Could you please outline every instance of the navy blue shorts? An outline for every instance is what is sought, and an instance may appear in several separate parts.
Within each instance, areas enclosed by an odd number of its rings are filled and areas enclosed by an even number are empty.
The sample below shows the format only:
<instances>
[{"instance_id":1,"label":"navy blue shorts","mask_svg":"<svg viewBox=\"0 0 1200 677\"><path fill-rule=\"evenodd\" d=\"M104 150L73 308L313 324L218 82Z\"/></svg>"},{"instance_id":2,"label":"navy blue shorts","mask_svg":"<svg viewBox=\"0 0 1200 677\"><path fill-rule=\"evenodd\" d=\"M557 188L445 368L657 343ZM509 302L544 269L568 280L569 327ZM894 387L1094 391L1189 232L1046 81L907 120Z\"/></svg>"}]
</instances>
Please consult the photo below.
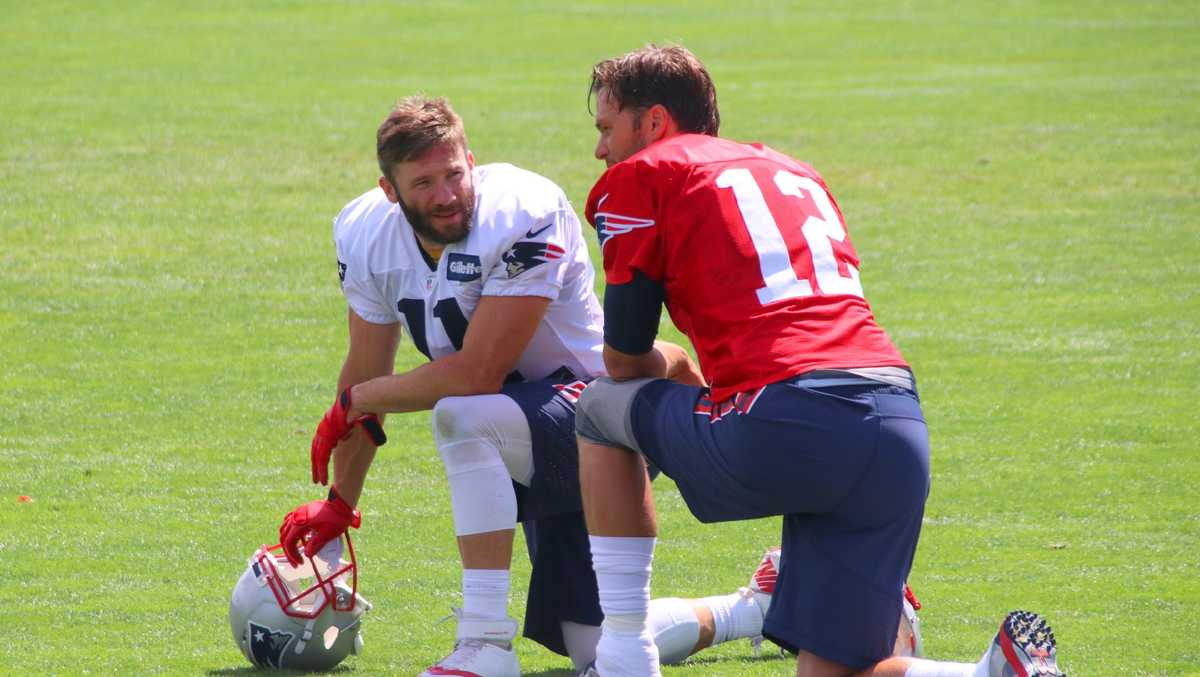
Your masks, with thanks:
<instances>
[{"instance_id":1,"label":"navy blue shorts","mask_svg":"<svg viewBox=\"0 0 1200 677\"><path fill-rule=\"evenodd\" d=\"M575 402L584 385L572 378L551 379L505 385L500 392L515 401L525 414L531 431L534 471L529 488L514 482L518 501L518 518L522 523L532 567L524 623L523 635L561 655L568 655L561 629L561 621L598 626L603 620L590 553L590 543L582 511L575 426Z\"/></svg>"},{"instance_id":2,"label":"navy blue shorts","mask_svg":"<svg viewBox=\"0 0 1200 677\"><path fill-rule=\"evenodd\" d=\"M906 389L858 378L824 379L799 377L772 384L715 406L706 399L708 391L663 380L648 382L636 393L630 415L633 434L646 457L675 481L691 512L704 523L783 515L782 553L776 590L764 626L764 635L786 649L806 651L858 670L891 655L901 611L901 590L912 564L929 487L929 452L927 430L916 394Z\"/></svg>"}]
</instances>

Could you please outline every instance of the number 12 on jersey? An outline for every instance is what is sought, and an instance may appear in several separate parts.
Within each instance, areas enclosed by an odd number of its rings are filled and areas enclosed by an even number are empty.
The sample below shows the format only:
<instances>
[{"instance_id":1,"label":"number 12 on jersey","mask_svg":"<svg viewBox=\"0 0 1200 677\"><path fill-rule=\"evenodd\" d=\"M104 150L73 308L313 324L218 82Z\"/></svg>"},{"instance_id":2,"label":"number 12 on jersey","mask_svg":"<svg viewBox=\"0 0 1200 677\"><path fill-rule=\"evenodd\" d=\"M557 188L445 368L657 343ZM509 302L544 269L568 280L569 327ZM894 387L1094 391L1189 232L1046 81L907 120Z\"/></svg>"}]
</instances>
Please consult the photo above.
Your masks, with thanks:
<instances>
[{"instance_id":1,"label":"number 12 on jersey","mask_svg":"<svg viewBox=\"0 0 1200 677\"><path fill-rule=\"evenodd\" d=\"M822 294L845 294L863 297L858 270L846 261L847 278L838 271L838 261L830 240L844 242L846 233L838 214L821 185L812 179L780 169L774 176L775 188L783 195L803 199L810 196L821 216L807 216L800 229L806 243L819 290L815 293L810 282L797 278L781 228L770 210L761 188L750 171L744 168L728 168L719 174L716 181L718 188L731 188L758 258L765 285L757 290L758 301L763 305L787 299Z\"/></svg>"}]
</instances>

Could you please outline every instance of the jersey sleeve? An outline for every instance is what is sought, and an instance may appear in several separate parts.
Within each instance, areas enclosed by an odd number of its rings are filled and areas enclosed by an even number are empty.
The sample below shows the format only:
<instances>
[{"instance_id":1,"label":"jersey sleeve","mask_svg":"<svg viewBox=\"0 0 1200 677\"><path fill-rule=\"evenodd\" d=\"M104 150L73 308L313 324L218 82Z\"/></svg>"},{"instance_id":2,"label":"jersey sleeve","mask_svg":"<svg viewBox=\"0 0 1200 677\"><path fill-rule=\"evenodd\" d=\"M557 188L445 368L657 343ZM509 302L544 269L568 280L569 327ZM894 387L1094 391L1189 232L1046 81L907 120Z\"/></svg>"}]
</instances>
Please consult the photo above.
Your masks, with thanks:
<instances>
[{"instance_id":1,"label":"jersey sleeve","mask_svg":"<svg viewBox=\"0 0 1200 677\"><path fill-rule=\"evenodd\" d=\"M571 248L580 244L580 224L573 210L568 204L535 218L529 218L524 226L514 229L515 237L509 241L487 278L482 290L484 296L538 296L556 300L564 286L566 272L569 266Z\"/></svg>"},{"instance_id":2,"label":"jersey sleeve","mask_svg":"<svg viewBox=\"0 0 1200 677\"><path fill-rule=\"evenodd\" d=\"M588 201L587 218L595 228L602 252L606 281L604 304L604 342L618 351L635 355L646 353L651 349L658 330L665 295L663 287L664 268L661 224L657 223L658 215L653 179L641 164L626 161L610 168L593 189Z\"/></svg>"},{"instance_id":3,"label":"jersey sleeve","mask_svg":"<svg viewBox=\"0 0 1200 677\"><path fill-rule=\"evenodd\" d=\"M657 207L653 179L641 164L628 161L612 166L599 180L589 196L586 214L589 221L595 228L602 253L607 284L625 284L632 280L634 270L640 270L648 279L661 282L663 274L661 243L661 224L657 223Z\"/></svg>"},{"instance_id":4,"label":"jersey sleeve","mask_svg":"<svg viewBox=\"0 0 1200 677\"><path fill-rule=\"evenodd\" d=\"M361 318L374 324L390 324L397 321L395 315L382 292L374 282L365 255L355 252L351 246L335 234L335 246L339 277L343 293L350 308Z\"/></svg>"}]
</instances>

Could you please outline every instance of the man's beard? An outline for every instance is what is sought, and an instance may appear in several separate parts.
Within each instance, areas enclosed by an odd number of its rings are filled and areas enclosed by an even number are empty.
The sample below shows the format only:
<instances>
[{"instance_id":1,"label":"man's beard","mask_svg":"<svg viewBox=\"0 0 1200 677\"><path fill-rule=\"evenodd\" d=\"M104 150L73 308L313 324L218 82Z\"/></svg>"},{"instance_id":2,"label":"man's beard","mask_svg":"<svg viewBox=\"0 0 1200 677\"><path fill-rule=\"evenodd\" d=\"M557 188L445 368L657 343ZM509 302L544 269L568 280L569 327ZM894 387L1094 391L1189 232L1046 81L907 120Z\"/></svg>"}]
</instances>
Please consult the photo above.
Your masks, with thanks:
<instances>
[{"instance_id":1,"label":"man's beard","mask_svg":"<svg viewBox=\"0 0 1200 677\"><path fill-rule=\"evenodd\" d=\"M465 195L460 208L461 220L456 224L449 226L449 230L438 230L433 224L429 214L409 207L398 197L398 203L415 233L424 240L441 245L447 245L463 241L469 234L473 218L474 206L474 195L472 190Z\"/></svg>"}]
</instances>

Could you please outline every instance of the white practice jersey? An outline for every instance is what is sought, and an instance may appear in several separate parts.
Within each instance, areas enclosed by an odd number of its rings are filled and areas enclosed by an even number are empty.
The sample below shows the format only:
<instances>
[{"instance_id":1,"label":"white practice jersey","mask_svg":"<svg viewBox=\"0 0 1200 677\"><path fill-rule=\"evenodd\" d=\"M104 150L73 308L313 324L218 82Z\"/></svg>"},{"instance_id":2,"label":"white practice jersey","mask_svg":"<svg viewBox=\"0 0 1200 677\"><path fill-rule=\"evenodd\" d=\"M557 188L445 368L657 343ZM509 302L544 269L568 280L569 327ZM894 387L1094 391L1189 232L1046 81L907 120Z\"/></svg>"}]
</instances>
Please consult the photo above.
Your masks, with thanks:
<instances>
[{"instance_id":1,"label":"white practice jersey","mask_svg":"<svg viewBox=\"0 0 1200 677\"><path fill-rule=\"evenodd\" d=\"M545 316L515 368L520 380L539 380L566 367L577 379L602 375L603 314L593 290L594 273L577 216L560 188L546 178L508 164L488 164L473 169L476 204L470 233L463 241L446 246L435 267L430 267L400 206L390 202L382 189L376 188L351 201L334 220L334 239L343 291L351 309L367 322L382 324L401 322L418 349L432 360L460 350L469 321L482 296L538 296L552 299Z\"/></svg>"}]
</instances>

